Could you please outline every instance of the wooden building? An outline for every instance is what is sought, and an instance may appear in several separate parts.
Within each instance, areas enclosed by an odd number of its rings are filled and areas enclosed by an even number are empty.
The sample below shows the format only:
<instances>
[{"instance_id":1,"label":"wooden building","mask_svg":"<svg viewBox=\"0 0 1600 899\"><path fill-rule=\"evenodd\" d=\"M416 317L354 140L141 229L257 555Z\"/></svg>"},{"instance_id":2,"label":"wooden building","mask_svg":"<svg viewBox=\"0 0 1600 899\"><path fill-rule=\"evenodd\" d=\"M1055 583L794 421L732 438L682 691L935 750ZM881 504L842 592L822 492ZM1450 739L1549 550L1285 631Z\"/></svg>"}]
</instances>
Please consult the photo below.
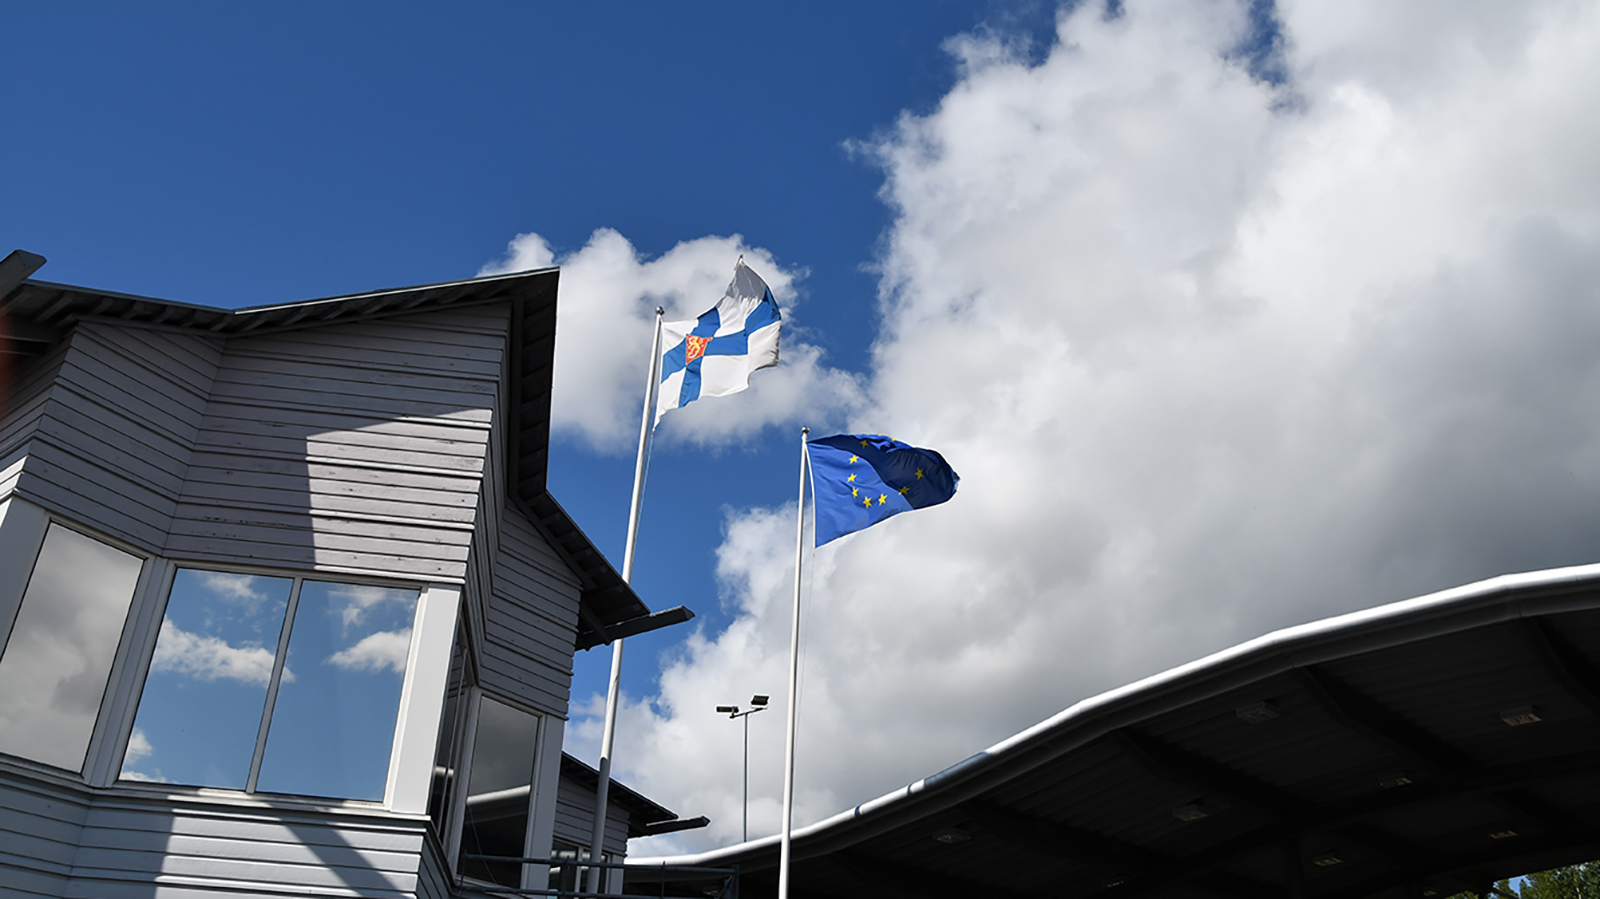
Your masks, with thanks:
<instances>
[{"instance_id":1,"label":"wooden building","mask_svg":"<svg viewBox=\"0 0 1600 899\"><path fill-rule=\"evenodd\" d=\"M0 896L70 897L450 896L465 877L530 888L546 886L544 867L483 861L474 855L542 856L588 843L582 765L560 753L574 651L687 618L682 608L652 615L545 489L558 271L554 269L231 311L28 280L43 259L18 251L0 264ZM627 840L672 814L626 789L614 789L607 849L621 857Z\"/></svg>"}]
</instances>

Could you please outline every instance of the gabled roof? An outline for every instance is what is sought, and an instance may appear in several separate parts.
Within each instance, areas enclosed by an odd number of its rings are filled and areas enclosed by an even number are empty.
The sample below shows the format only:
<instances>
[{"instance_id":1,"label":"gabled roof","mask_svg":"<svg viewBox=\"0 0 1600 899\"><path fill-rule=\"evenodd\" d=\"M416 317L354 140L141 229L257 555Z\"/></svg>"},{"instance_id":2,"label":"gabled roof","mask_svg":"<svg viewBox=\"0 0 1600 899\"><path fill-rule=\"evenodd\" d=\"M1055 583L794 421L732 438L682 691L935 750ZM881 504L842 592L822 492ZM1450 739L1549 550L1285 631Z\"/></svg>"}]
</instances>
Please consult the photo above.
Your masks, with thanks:
<instances>
[{"instance_id":1,"label":"gabled roof","mask_svg":"<svg viewBox=\"0 0 1600 899\"><path fill-rule=\"evenodd\" d=\"M1600 857L1600 564L1504 577L1279 631L1084 701L949 768L796 832L791 886L796 897L945 896L1220 897L1444 897L1468 888L1482 895L1490 881ZM746 896L771 896L778 857L776 836L699 855L638 861L627 877L635 892L654 893L652 864L740 865Z\"/></svg>"},{"instance_id":2,"label":"gabled roof","mask_svg":"<svg viewBox=\"0 0 1600 899\"><path fill-rule=\"evenodd\" d=\"M553 268L239 309L218 308L43 281L26 280L44 261L43 257L17 250L0 262L0 352L21 359L40 354L66 336L78 321L111 321L184 331L219 338L284 332L449 308L509 302L512 310L506 426L508 491L515 502L568 561L583 585L577 648L582 649L692 617L682 607L653 614L547 490L550 414L559 269Z\"/></svg>"}]
</instances>

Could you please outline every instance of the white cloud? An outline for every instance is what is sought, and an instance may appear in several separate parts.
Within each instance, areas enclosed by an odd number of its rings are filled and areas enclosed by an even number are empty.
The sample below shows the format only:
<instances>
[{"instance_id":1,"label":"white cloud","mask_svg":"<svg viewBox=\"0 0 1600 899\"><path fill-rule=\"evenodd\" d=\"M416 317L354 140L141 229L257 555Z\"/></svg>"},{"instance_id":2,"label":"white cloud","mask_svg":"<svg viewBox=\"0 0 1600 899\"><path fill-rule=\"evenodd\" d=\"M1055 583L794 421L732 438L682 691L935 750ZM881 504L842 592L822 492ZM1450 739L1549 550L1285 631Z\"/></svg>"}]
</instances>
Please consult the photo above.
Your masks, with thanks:
<instances>
[{"instance_id":1,"label":"white cloud","mask_svg":"<svg viewBox=\"0 0 1600 899\"><path fill-rule=\"evenodd\" d=\"M217 597L225 601L245 606L247 610L254 612L269 596L261 586L262 578L248 575L213 571L195 570L194 573L205 587Z\"/></svg>"},{"instance_id":2,"label":"white cloud","mask_svg":"<svg viewBox=\"0 0 1600 899\"><path fill-rule=\"evenodd\" d=\"M820 349L805 342L802 324L795 314L796 286L804 272L781 267L767 250L748 246L741 237L705 237L681 243L658 258L645 260L621 234L599 228L582 249L558 258L541 236L529 233L512 240L506 259L486 267L480 274L525 270L556 264L562 266L552 413L553 430L580 439L599 452L631 452L637 439L656 306L664 307L668 320L694 319L721 299L739 255L767 282L784 313L780 367L758 372L745 392L710 403L696 403L667 415L658 432L662 440L716 445L746 437L769 425L805 419L816 422L841 420L841 413L860 402L858 378L825 366Z\"/></svg>"},{"instance_id":3,"label":"white cloud","mask_svg":"<svg viewBox=\"0 0 1600 899\"><path fill-rule=\"evenodd\" d=\"M339 614L343 629L347 632L351 627L361 624L370 613L385 606L394 606L390 613L399 613L413 609L418 596L417 590L348 584L319 584L318 586L327 589L330 608Z\"/></svg>"},{"instance_id":4,"label":"white cloud","mask_svg":"<svg viewBox=\"0 0 1600 899\"><path fill-rule=\"evenodd\" d=\"M169 620L163 620L151 668L155 672L169 672L209 681L224 679L263 687L270 681L275 652L264 647L247 645L236 647L217 637L191 633L178 628ZM281 680L292 683L294 676L286 665Z\"/></svg>"},{"instance_id":5,"label":"white cloud","mask_svg":"<svg viewBox=\"0 0 1600 899\"><path fill-rule=\"evenodd\" d=\"M142 728L135 727L132 732L123 762L123 768L118 775L121 780L146 783L169 783L170 781L159 773L150 774L130 769L154 753L154 748Z\"/></svg>"},{"instance_id":6,"label":"white cloud","mask_svg":"<svg viewBox=\"0 0 1600 899\"><path fill-rule=\"evenodd\" d=\"M380 631L367 636L353 645L330 656L326 661L345 670L358 671L377 671L389 670L404 674L411 640L411 628L398 631Z\"/></svg>"},{"instance_id":7,"label":"white cloud","mask_svg":"<svg viewBox=\"0 0 1600 899\"><path fill-rule=\"evenodd\" d=\"M851 423L941 450L964 478L950 504L904 516L817 553L809 603L797 819L805 823L934 771L1087 695L1272 629L1499 573L1595 560L1600 528L1600 198L1600 120L1589 107L1600 90L1600 7L1584 3L1394 5L1326 0L1282 4L1284 84L1253 81L1234 51L1247 37L1243 3L1129 0L1120 18L1089 2L1060 18L1057 46L1036 66L979 37L954 41L962 78L930 115L905 117L875 148L895 218L881 263L883 325L866 396ZM718 569L736 620L724 633L695 635L662 674L659 695L629 704L620 726L619 776L684 815L711 814L714 827L635 849L635 853L737 838L739 736L707 709L763 691L783 702L792 511L750 510L731 518ZM776 830L782 713L752 723L752 832ZM583 753L596 727L580 717L569 731Z\"/></svg>"},{"instance_id":8,"label":"white cloud","mask_svg":"<svg viewBox=\"0 0 1600 899\"><path fill-rule=\"evenodd\" d=\"M142 728L134 727L125 755L124 764L133 764L153 754L153 747Z\"/></svg>"}]
</instances>

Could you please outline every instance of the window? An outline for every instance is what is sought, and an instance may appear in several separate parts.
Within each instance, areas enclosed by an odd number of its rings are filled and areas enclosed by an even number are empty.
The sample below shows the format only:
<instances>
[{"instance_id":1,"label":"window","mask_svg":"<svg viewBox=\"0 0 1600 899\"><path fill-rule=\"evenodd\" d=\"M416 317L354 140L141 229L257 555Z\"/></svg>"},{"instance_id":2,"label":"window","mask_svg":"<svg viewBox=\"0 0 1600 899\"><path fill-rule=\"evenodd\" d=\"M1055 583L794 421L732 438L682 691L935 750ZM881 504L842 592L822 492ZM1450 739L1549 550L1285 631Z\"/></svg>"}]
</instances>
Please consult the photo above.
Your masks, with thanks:
<instances>
[{"instance_id":1,"label":"window","mask_svg":"<svg viewBox=\"0 0 1600 899\"><path fill-rule=\"evenodd\" d=\"M121 775L125 779L244 789L247 782L293 579L185 569L176 572Z\"/></svg>"},{"instance_id":2,"label":"window","mask_svg":"<svg viewBox=\"0 0 1600 899\"><path fill-rule=\"evenodd\" d=\"M434 767L428 802L428 814L442 842L446 834L446 823L452 810L466 725L471 667L466 648L466 625L464 619L459 624L452 651L449 675L441 712Z\"/></svg>"},{"instance_id":3,"label":"window","mask_svg":"<svg viewBox=\"0 0 1600 899\"><path fill-rule=\"evenodd\" d=\"M123 765L121 778L365 800L383 799L419 590L187 569L176 573Z\"/></svg>"},{"instance_id":4,"label":"window","mask_svg":"<svg viewBox=\"0 0 1600 899\"><path fill-rule=\"evenodd\" d=\"M480 698L476 731L469 774L458 871L468 876L514 888L521 887L521 864L480 860L472 856L523 857L539 733L539 718L486 696Z\"/></svg>"},{"instance_id":5,"label":"window","mask_svg":"<svg viewBox=\"0 0 1600 899\"><path fill-rule=\"evenodd\" d=\"M0 751L67 769L81 770L144 560L53 522L48 528L0 660Z\"/></svg>"}]
</instances>

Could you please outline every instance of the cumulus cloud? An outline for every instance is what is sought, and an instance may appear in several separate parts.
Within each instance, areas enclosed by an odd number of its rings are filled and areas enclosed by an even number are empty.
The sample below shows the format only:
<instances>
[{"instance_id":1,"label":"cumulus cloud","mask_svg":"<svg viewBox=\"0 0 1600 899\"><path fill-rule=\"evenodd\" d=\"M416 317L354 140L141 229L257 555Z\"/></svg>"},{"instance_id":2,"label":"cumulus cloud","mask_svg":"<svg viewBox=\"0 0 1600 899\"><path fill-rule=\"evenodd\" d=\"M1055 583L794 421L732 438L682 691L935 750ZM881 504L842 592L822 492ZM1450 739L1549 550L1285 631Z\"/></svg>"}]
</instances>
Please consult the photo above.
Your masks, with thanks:
<instances>
[{"instance_id":1,"label":"cumulus cloud","mask_svg":"<svg viewBox=\"0 0 1600 899\"><path fill-rule=\"evenodd\" d=\"M244 606L250 612L256 611L262 603L269 598L267 591L263 589L262 578L241 574L211 571L195 570L194 573L204 587L210 591L212 595L226 602Z\"/></svg>"},{"instance_id":2,"label":"cumulus cloud","mask_svg":"<svg viewBox=\"0 0 1600 899\"><path fill-rule=\"evenodd\" d=\"M880 262L882 329L854 426L939 449L963 476L951 503L901 517L817 552L810 589L796 819L803 824L937 770L1088 695L1282 626L1510 571L1595 561L1600 531L1600 187L1600 121L1589 108L1600 89L1600 8L1588 3L1438 4L1289 0L1277 6L1281 80L1254 77L1240 48L1258 41L1242 1L1127 0L1118 16L1091 2L1062 13L1053 49L1034 63L987 37L953 39L960 80L932 113L906 116L868 150L884 170L883 198L895 214ZM739 735L705 709L761 691L783 701L793 511L753 509L731 515L717 568L734 621L723 633L694 635L661 675L659 695L629 700L620 725L619 775L669 807L715 818L713 829L635 848L637 854L737 839ZM776 831L782 725L752 721L752 833ZM580 718L570 730L579 746L594 741L595 723Z\"/></svg>"},{"instance_id":3,"label":"cumulus cloud","mask_svg":"<svg viewBox=\"0 0 1600 899\"><path fill-rule=\"evenodd\" d=\"M752 378L750 389L714 403L696 403L667 415L658 432L660 439L719 445L747 437L768 425L806 418L815 421L842 420L842 414L860 402L859 378L825 365L822 350L806 342L802 322L795 316L796 286L804 272L779 265L769 251L747 245L741 237L705 237L681 243L657 258L646 259L616 230L598 229L581 249L559 257L539 234L523 234L512 240L505 258L482 269L484 275L562 265L551 428L603 453L631 452L637 439L656 306L665 308L667 320L693 319L721 299L739 255L768 283L785 316L781 342L781 365Z\"/></svg>"},{"instance_id":4,"label":"cumulus cloud","mask_svg":"<svg viewBox=\"0 0 1600 899\"><path fill-rule=\"evenodd\" d=\"M317 583L316 589L327 591L327 599L330 610L339 616L344 631L361 624L367 619L368 615L380 610L390 615L404 615L413 609L418 596L417 591L413 590L366 585Z\"/></svg>"},{"instance_id":5,"label":"cumulus cloud","mask_svg":"<svg viewBox=\"0 0 1600 899\"><path fill-rule=\"evenodd\" d=\"M273 650L254 645L233 646L221 638L184 631L165 618L162 624L151 666L152 672L170 672L208 681L229 680L256 686L266 686L270 680L274 659ZM292 682L295 677L286 665L282 673L282 682Z\"/></svg>"},{"instance_id":6,"label":"cumulus cloud","mask_svg":"<svg viewBox=\"0 0 1600 899\"><path fill-rule=\"evenodd\" d=\"M169 783L170 781L159 773L151 774L130 769L153 754L154 748L143 729L135 727L132 732L123 762L123 768L118 775L121 780L149 783Z\"/></svg>"},{"instance_id":7,"label":"cumulus cloud","mask_svg":"<svg viewBox=\"0 0 1600 899\"><path fill-rule=\"evenodd\" d=\"M380 631L367 636L353 645L330 656L327 662L345 670L379 672L386 670L404 674L411 640L411 628L399 631Z\"/></svg>"}]
</instances>

